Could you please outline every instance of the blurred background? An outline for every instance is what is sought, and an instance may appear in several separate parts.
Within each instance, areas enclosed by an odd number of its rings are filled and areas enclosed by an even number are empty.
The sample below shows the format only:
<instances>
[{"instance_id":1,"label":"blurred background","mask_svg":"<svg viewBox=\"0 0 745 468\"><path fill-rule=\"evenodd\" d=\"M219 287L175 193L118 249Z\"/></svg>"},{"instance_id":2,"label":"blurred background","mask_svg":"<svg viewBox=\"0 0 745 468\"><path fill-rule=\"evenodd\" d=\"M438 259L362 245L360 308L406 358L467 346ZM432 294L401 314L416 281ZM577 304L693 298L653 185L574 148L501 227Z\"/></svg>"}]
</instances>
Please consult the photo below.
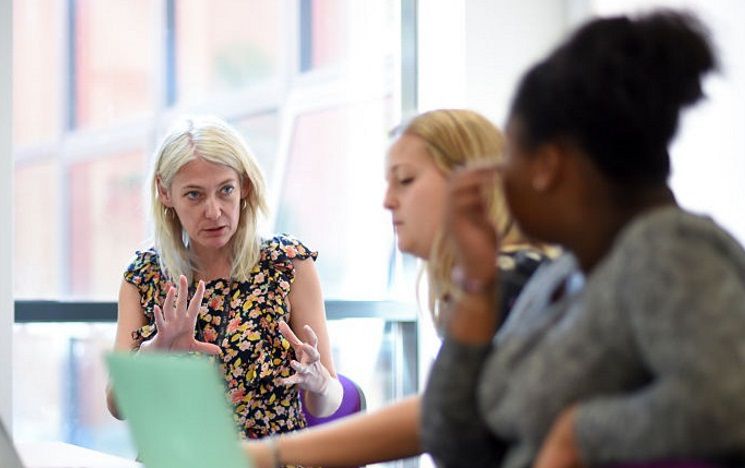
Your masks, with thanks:
<instances>
[{"instance_id":1,"label":"blurred background","mask_svg":"<svg viewBox=\"0 0 745 468\"><path fill-rule=\"evenodd\" d=\"M317 265L321 275L337 369L357 381L366 393L369 410L419 390L439 342L416 298L418 264L411 258L397 253L389 217L382 207L384 158L390 129L413 113L441 107L472 107L502 125L513 88L525 68L553 47L568 30L590 16L667 6L692 9L710 26L722 60L722 71L705 83L708 100L686 114L673 149L672 185L682 205L711 215L745 242L745 215L737 200L745 199L745 31L745 2L734 0L662 1L616 0L2 0L12 3L12 213L7 213L13 260L10 274L16 319L12 329L12 407L14 436L23 441L60 440L127 457L135 453L124 424L113 419L106 411L104 393L107 378L101 355L113 346L116 297L122 274L136 249L149 247L145 179L157 140L175 117L185 113L211 113L226 119L243 133L262 165L271 195L272 216L264 222L264 232L290 232L320 253ZM387 465L410 466L428 465L424 458ZM9 354L10 343L2 343L0 357Z\"/></svg>"}]
</instances>

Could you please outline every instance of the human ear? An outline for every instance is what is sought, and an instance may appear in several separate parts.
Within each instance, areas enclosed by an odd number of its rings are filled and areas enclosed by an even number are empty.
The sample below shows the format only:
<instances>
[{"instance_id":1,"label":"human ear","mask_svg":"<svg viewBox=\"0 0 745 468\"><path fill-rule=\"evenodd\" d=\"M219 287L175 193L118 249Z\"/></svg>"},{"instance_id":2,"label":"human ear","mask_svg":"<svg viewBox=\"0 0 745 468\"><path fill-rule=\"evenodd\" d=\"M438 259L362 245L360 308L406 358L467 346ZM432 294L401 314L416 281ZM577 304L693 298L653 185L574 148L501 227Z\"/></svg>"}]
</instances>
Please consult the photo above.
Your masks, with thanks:
<instances>
[{"instance_id":1,"label":"human ear","mask_svg":"<svg viewBox=\"0 0 745 468\"><path fill-rule=\"evenodd\" d=\"M565 157L562 146L555 143L548 143L543 145L537 150L532 162L533 168L531 182L532 188L537 192L546 192L555 187L559 180Z\"/></svg>"},{"instance_id":2,"label":"human ear","mask_svg":"<svg viewBox=\"0 0 745 468\"><path fill-rule=\"evenodd\" d=\"M160 199L162 204L167 207L172 207L173 205L169 192L165 187L160 176L156 176L156 182L158 194L159 199Z\"/></svg>"},{"instance_id":3,"label":"human ear","mask_svg":"<svg viewBox=\"0 0 745 468\"><path fill-rule=\"evenodd\" d=\"M241 199L246 199L251 193L251 185L249 180L248 177L243 177L240 185L241 189Z\"/></svg>"}]
</instances>

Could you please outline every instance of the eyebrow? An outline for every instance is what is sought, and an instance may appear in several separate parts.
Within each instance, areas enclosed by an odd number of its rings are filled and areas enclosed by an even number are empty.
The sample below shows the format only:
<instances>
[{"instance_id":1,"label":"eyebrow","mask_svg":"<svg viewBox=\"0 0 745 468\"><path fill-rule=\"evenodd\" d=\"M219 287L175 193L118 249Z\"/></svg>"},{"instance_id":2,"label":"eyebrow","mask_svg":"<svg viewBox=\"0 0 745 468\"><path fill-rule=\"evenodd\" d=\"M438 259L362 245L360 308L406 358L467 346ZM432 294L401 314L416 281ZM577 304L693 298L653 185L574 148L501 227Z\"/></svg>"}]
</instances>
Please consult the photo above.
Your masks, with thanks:
<instances>
[{"instance_id":1,"label":"eyebrow","mask_svg":"<svg viewBox=\"0 0 745 468\"><path fill-rule=\"evenodd\" d=\"M415 166L409 163L396 163L398 164L393 165L388 168L388 172L394 172L402 168L410 168Z\"/></svg>"},{"instance_id":2,"label":"eyebrow","mask_svg":"<svg viewBox=\"0 0 745 468\"><path fill-rule=\"evenodd\" d=\"M204 187L199 185L191 184L187 185L186 185L181 189L184 190L203 189ZM233 177L229 177L231 178L226 179L218 184L216 185L219 187L223 186L229 183L235 182L237 178Z\"/></svg>"}]
</instances>

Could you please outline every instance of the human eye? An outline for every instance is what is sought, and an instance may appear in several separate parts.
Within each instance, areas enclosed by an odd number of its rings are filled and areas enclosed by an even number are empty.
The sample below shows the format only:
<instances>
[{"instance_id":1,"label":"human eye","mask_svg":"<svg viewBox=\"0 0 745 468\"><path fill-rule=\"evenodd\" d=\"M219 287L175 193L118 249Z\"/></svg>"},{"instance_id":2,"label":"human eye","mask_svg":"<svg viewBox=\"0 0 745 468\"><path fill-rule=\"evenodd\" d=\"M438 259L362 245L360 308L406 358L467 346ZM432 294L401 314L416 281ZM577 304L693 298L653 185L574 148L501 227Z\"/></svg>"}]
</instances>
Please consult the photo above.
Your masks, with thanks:
<instances>
[{"instance_id":1,"label":"human eye","mask_svg":"<svg viewBox=\"0 0 745 468\"><path fill-rule=\"evenodd\" d=\"M414 180L414 176L403 176L405 177L400 177L398 180L399 185L404 186L410 185Z\"/></svg>"},{"instance_id":2,"label":"human eye","mask_svg":"<svg viewBox=\"0 0 745 468\"><path fill-rule=\"evenodd\" d=\"M185 198L189 199L190 200L197 200L199 199L201 194L197 191L195 190L191 190L184 193Z\"/></svg>"},{"instance_id":3,"label":"human eye","mask_svg":"<svg viewBox=\"0 0 745 468\"><path fill-rule=\"evenodd\" d=\"M229 185L226 185L221 188L221 193L224 195L228 195L232 194L235 190L235 186L231 184L227 184Z\"/></svg>"}]
</instances>

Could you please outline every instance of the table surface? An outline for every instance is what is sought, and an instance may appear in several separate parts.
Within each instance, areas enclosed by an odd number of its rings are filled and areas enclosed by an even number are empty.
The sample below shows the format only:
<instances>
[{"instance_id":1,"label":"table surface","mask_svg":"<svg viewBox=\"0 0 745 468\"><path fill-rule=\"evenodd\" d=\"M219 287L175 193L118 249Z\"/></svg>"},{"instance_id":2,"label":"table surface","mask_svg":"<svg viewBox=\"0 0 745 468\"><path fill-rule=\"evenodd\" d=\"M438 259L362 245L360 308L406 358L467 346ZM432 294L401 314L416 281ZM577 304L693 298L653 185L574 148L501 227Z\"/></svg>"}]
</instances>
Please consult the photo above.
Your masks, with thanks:
<instances>
[{"instance_id":1,"label":"table surface","mask_svg":"<svg viewBox=\"0 0 745 468\"><path fill-rule=\"evenodd\" d=\"M16 444L17 448L26 468L144 468L144 465L134 461L62 442L20 442Z\"/></svg>"}]
</instances>

